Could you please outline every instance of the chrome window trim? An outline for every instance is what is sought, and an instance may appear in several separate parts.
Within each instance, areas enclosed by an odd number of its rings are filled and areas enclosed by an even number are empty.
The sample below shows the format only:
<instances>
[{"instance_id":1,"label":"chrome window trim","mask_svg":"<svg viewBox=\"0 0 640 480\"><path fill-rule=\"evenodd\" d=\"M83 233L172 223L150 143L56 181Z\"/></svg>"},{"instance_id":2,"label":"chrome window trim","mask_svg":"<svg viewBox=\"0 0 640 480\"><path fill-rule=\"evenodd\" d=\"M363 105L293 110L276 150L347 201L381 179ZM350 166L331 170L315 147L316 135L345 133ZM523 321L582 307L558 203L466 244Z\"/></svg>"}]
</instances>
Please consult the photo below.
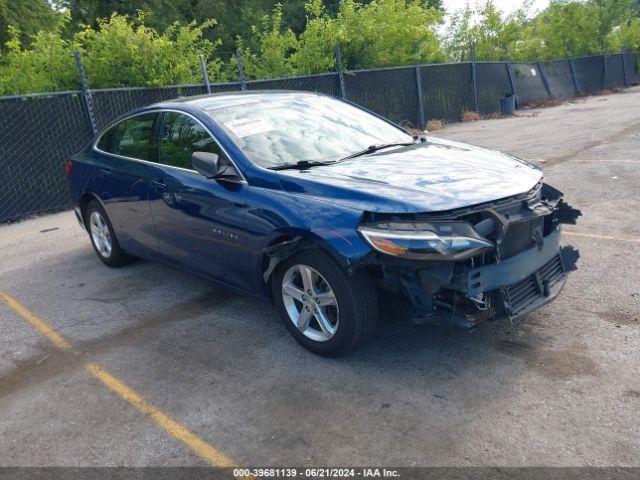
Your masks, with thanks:
<instances>
[{"instance_id":1,"label":"chrome window trim","mask_svg":"<svg viewBox=\"0 0 640 480\"><path fill-rule=\"evenodd\" d=\"M168 112L182 114L196 121L211 137L218 145L232 164L235 169L241 177L239 181L227 179L225 181L247 185L249 184L243 173L238 167L236 163L231 157L227 151L212 133L209 128L191 113L176 109L164 108L140 112L127 116L117 121L109 123L96 138L92 145L92 150L102 154L116 158L124 159L157 166L161 166L182 171L193 173L200 175L196 170L164 164L159 162L155 162L117 154L106 152L98 148L98 144L103 136L110 130L123 122L136 117L149 114L158 114Z\"/></svg>"}]
</instances>

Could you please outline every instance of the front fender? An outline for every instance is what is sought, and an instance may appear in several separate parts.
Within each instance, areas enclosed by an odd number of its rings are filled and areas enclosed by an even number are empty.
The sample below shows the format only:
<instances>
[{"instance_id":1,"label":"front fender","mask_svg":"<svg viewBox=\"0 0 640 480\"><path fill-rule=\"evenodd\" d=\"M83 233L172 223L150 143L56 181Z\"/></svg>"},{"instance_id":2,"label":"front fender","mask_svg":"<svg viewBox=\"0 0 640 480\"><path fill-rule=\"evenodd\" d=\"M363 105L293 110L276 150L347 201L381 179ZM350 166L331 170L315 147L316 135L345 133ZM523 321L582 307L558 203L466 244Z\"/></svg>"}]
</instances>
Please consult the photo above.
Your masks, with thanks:
<instances>
[{"instance_id":1,"label":"front fender","mask_svg":"<svg viewBox=\"0 0 640 480\"><path fill-rule=\"evenodd\" d=\"M248 247L254 258L255 277L261 285L255 284L257 289L264 289L263 273L265 269L266 250L275 244L296 238L301 239L310 244L314 244L327 251L343 268L348 268L369 253L371 249L356 231L363 211L300 195L293 195L286 192L267 189L257 189L249 193L247 200L249 207L247 213L248 235Z\"/></svg>"}]
</instances>

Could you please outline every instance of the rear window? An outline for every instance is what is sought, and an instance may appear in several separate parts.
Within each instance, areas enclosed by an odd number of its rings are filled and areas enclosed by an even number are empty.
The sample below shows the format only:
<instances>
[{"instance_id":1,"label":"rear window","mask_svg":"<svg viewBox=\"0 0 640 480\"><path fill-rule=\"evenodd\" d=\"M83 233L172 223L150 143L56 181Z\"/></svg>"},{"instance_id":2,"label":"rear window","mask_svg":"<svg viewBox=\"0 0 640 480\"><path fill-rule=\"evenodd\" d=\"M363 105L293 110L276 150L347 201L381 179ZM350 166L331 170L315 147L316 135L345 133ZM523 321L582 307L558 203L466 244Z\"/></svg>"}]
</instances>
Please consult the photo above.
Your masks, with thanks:
<instances>
[{"instance_id":1,"label":"rear window","mask_svg":"<svg viewBox=\"0 0 640 480\"><path fill-rule=\"evenodd\" d=\"M154 133L157 115L156 113L136 116L122 121L105 132L98 141L97 147L104 152L149 161L157 161L158 148Z\"/></svg>"}]
</instances>

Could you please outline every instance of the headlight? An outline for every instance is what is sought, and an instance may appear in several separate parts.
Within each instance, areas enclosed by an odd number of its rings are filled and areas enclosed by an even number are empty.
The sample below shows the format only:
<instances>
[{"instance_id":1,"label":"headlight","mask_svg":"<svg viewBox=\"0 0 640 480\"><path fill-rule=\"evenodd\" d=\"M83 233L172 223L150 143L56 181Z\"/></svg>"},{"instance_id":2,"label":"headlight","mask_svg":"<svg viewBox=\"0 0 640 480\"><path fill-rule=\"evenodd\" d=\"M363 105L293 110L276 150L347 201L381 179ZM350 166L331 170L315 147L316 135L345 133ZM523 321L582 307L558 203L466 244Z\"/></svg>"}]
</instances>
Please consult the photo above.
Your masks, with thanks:
<instances>
[{"instance_id":1,"label":"headlight","mask_svg":"<svg viewBox=\"0 0 640 480\"><path fill-rule=\"evenodd\" d=\"M370 245L379 252L397 257L420 260L463 260L473 256L493 249L494 243L480 236L469 223L461 222L444 221L442 222L389 223L368 224L360 226L359 231Z\"/></svg>"}]
</instances>

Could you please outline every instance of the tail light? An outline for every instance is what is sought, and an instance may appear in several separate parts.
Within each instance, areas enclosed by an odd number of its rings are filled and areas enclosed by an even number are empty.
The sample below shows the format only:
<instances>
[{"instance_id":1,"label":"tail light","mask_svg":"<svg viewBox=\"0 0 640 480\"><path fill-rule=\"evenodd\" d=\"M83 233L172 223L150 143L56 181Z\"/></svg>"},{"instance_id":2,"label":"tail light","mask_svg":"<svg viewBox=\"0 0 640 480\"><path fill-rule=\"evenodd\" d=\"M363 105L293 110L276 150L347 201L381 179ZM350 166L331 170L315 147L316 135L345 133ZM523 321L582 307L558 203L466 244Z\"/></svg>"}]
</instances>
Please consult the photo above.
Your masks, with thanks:
<instances>
[{"instance_id":1,"label":"tail light","mask_svg":"<svg viewBox=\"0 0 640 480\"><path fill-rule=\"evenodd\" d=\"M72 163L70 160L66 162L65 169L65 175L68 176L70 175L72 168Z\"/></svg>"}]
</instances>

